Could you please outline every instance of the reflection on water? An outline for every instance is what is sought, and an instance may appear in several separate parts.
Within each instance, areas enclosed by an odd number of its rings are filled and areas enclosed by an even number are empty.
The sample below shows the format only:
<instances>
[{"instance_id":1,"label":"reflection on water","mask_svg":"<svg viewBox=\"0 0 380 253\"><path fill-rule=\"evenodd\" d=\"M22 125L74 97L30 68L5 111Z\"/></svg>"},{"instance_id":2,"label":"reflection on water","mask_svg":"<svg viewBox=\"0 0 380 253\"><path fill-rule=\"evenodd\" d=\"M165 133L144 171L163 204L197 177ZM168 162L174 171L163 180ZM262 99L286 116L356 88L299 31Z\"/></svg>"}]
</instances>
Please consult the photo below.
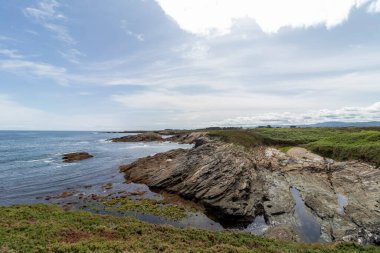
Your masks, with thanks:
<instances>
[{"instance_id":1,"label":"reflection on water","mask_svg":"<svg viewBox=\"0 0 380 253\"><path fill-rule=\"evenodd\" d=\"M223 227L218 223L214 221L209 218L204 214L200 212L192 213L188 213L187 216L177 221L172 220L157 216L142 213L138 212L127 212L123 215L134 217L140 220L151 223L156 224L168 224L173 226L182 228L191 226L192 227L206 229L214 231L222 231Z\"/></svg>"},{"instance_id":2,"label":"reflection on water","mask_svg":"<svg viewBox=\"0 0 380 253\"><path fill-rule=\"evenodd\" d=\"M249 224L245 230L245 231L249 232L253 234L260 235L264 234L267 231L268 227L268 226L265 221L264 215L258 215L260 216L256 216L255 220L250 224Z\"/></svg>"},{"instance_id":3,"label":"reflection on water","mask_svg":"<svg viewBox=\"0 0 380 253\"><path fill-rule=\"evenodd\" d=\"M337 210L339 214L344 215L345 211L344 210L345 207L348 203L348 198L345 196L338 193L336 194L339 207Z\"/></svg>"},{"instance_id":4,"label":"reflection on water","mask_svg":"<svg viewBox=\"0 0 380 253\"><path fill-rule=\"evenodd\" d=\"M291 187L290 190L294 200L296 204L294 212L294 215L297 220L299 224L297 227L297 231L302 241L309 242L316 242L320 239L321 227L320 225L312 214L306 210L304 202L300 195L299 191L295 187Z\"/></svg>"}]
</instances>

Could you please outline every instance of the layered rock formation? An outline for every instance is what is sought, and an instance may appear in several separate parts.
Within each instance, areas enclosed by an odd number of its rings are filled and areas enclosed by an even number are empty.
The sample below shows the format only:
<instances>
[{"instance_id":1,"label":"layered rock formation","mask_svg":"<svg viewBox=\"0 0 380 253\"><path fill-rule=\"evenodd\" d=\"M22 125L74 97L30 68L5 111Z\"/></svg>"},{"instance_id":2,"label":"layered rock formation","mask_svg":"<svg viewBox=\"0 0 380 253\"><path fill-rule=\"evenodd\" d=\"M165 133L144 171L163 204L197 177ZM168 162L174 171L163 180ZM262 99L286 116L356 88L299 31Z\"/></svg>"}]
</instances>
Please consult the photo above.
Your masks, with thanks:
<instances>
[{"instance_id":1,"label":"layered rock formation","mask_svg":"<svg viewBox=\"0 0 380 253\"><path fill-rule=\"evenodd\" d=\"M241 222L249 222L259 215L263 215L270 228L267 233L274 235L280 234L285 238L292 238L295 231L300 239L307 240L314 240L310 234L313 229L320 241L356 241L360 243L380 244L380 170L361 162L336 162L330 159L326 159L300 148L293 148L286 154L274 148L266 147L247 149L234 145L208 139L202 135L198 135L194 148L187 150L179 149L140 159L129 165L119 167L127 180L166 190L201 203L220 219Z\"/></svg>"}]
</instances>

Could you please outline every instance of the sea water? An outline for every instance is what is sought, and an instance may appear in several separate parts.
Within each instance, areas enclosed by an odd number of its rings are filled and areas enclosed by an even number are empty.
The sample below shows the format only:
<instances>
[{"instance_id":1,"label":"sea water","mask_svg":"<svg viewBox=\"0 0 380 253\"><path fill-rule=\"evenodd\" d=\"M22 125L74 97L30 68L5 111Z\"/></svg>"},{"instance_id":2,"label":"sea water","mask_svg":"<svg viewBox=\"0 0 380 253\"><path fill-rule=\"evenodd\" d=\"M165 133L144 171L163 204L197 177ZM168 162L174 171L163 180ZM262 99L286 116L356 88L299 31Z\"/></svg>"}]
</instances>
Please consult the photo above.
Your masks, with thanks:
<instances>
[{"instance_id":1,"label":"sea water","mask_svg":"<svg viewBox=\"0 0 380 253\"><path fill-rule=\"evenodd\" d=\"M111 138L123 136L128 134L121 134L98 132L18 131L0 131L0 205L22 204L40 202L43 197L61 193L68 190L91 186L100 186L110 182L116 187L123 188L124 178L117 168L121 165L130 163L139 158L178 148L188 148L192 146L167 142L133 143L114 143L107 140ZM87 152L95 156L92 158L72 163L63 163L62 154L70 152L81 152ZM133 185L129 187L139 187Z\"/></svg>"}]
</instances>

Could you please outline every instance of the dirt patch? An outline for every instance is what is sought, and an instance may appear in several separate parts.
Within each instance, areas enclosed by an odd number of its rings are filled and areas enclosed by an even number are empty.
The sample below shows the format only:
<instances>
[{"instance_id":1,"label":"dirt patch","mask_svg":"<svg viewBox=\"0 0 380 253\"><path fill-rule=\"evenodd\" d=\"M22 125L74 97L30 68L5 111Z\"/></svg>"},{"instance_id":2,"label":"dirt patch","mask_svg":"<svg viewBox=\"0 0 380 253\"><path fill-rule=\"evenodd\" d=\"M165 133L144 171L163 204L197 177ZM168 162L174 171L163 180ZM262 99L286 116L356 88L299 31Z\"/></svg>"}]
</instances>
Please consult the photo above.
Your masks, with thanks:
<instances>
[{"instance_id":1,"label":"dirt patch","mask_svg":"<svg viewBox=\"0 0 380 253\"><path fill-rule=\"evenodd\" d=\"M66 243L74 243L85 240L89 239L91 236L90 234L82 231L74 230L70 230L72 231L66 231L62 233L63 237L63 239L62 241Z\"/></svg>"}]
</instances>

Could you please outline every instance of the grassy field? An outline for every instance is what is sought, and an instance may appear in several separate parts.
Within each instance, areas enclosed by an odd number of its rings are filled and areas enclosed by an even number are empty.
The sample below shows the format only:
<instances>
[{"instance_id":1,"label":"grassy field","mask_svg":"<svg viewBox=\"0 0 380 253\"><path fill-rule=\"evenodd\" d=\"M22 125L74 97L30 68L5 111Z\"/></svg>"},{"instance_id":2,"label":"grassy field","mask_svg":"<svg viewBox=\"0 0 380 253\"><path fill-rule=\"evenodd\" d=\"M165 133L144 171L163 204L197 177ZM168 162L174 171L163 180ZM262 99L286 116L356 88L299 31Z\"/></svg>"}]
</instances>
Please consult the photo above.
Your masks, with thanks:
<instances>
[{"instance_id":1,"label":"grassy field","mask_svg":"<svg viewBox=\"0 0 380 253\"><path fill-rule=\"evenodd\" d=\"M146 214L149 214L162 217L169 219L176 220L186 217L186 210L175 205L168 204L163 201L152 200L148 199L141 199L135 200L122 197L118 197L111 200L103 201L102 204L109 210L114 211L112 210L121 211L134 211Z\"/></svg>"},{"instance_id":2,"label":"grassy field","mask_svg":"<svg viewBox=\"0 0 380 253\"><path fill-rule=\"evenodd\" d=\"M274 253L287 252L363 252L380 253L380 248L359 246L351 243L313 244L282 242L277 242L266 238L253 236L245 233L229 232L213 232L197 229L181 229L168 226L161 226L145 223L132 218L124 218L98 215L87 212L73 211L67 212L54 205L37 204L6 207L0 207L0 253L21 252L125 252L270 252Z\"/></svg>"},{"instance_id":3,"label":"grassy field","mask_svg":"<svg viewBox=\"0 0 380 253\"><path fill-rule=\"evenodd\" d=\"M273 145L281 148L293 146L302 146L318 154L338 160L344 160L357 159L371 163L380 166L380 128L373 127L369 128L353 128L267 128L245 129L215 130L208 132L211 137L219 138L224 141L237 144L246 147L253 147L263 145Z\"/></svg>"}]
</instances>

